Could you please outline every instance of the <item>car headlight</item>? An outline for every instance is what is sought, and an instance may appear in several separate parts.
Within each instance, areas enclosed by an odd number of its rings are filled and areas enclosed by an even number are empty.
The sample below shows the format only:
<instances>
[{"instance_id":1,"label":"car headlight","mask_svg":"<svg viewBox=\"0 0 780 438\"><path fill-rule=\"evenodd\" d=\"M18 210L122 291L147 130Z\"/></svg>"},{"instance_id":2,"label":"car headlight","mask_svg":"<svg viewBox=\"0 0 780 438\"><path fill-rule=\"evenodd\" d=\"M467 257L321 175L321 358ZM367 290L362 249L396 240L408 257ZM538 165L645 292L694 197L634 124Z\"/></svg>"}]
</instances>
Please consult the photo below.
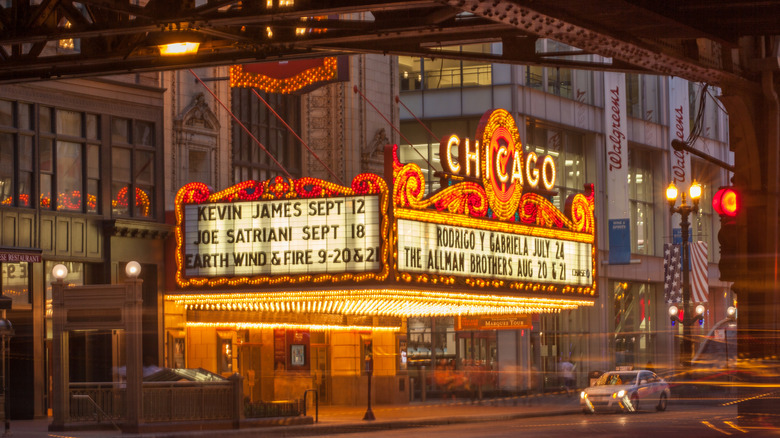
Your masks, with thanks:
<instances>
[{"instance_id":1,"label":"car headlight","mask_svg":"<svg viewBox=\"0 0 780 438\"><path fill-rule=\"evenodd\" d=\"M582 391L581 394L581 398L583 399L587 398L587 393L584 391Z\"/></svg>"},{"instance_id":2,"label":"car headlight","mask_svg":"<svg viewBox=\"0 0 780 438\"><path fill-rule=\"evenodd\" d=\"M617 394L617 396L622 398L625 394L625 391L624 390L620 390Z\"/></svg>"}]
</instances>

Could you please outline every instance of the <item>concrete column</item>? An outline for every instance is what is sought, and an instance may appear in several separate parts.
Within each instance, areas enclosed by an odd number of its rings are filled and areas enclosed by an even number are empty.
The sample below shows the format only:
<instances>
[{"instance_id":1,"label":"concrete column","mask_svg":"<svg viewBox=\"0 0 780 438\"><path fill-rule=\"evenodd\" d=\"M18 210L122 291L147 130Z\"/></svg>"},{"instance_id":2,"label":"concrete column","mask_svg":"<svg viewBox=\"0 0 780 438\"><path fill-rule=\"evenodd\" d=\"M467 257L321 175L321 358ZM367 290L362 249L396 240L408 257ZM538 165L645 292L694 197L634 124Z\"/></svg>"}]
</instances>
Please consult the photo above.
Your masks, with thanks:
<instances>
[{"instance_id":1,"label":"concrete column","mask_svg":"<svg viewBox=\"0 0 780 438\"><path fill-rule=\"evenodd\" d=\"M55 280L52 284L52 299L53 313L52 317L53 329L52 360L53 365L52 374L52 406L53 420L49 427L50 430L63 430L69 418L69 374L68 333L64 331L67 316L64 306L64 300L65 284L63 280Z\"/></svg>"},{"instance_id":2,"label":"concrete column","mask_svg":"<svg viewBox=\"0 0 780 438\"><path fill-rule=\"evenodd\" d=\"M126 338L126 419L122 432L137 433L143 418L142 369L142 279L127 279L126 284L126 297L123 318L125 322Z\"/></svg>"}]
</instances>

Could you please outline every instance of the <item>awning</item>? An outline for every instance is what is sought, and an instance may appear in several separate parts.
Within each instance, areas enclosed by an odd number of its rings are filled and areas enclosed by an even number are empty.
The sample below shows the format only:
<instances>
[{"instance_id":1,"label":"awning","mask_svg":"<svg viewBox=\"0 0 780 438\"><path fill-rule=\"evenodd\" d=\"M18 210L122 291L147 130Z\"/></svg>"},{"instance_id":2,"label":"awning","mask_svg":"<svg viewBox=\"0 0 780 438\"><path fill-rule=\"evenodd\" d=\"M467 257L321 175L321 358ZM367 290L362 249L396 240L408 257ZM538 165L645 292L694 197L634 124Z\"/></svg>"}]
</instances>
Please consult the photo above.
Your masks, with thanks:
<instances>
[{"instance_id":1,"label":"awning","mask_svg":"<svg viewBox=\"0 0 780 438\"><path fill-rule=\"evenodd\" d=\"M183 306L188 310L209 311L229 311L317 313L403 317L473 315L509 315L543 313L552 313L594 304L593 300L573 294L569 297L522 294L510 295L483 294L455 291L442 291L393 288L369 288L362 289L318 290L262 292L178 292L166 294L165 300Z\"/></svg>"}]
</instances>

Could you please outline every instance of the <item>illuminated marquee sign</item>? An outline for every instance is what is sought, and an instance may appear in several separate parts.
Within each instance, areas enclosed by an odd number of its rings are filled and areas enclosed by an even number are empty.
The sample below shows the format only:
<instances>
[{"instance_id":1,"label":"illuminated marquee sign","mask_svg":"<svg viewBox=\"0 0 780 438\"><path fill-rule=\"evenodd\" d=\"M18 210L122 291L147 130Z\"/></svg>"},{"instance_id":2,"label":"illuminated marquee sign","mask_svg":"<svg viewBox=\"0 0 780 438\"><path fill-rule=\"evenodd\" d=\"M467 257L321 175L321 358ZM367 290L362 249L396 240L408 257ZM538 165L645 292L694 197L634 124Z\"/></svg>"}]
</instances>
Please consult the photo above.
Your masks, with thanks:
<instances>
[{"instance_id":1,"label":"illuminated marquee sign","mask_svg":"<svg viewBox=\"0 0 780 438\"><path fill-rule=\"evenodd\" d=\"M305 178L291 181L280 177L264 182L248 181L213 195L205 184L191 183L180 189L176 199L177 229L177 281L182 286L227 284L231 285L290 282L383 279L387 274L385 240L386 233L387 187L383 180L375 175L364 174L354 178L351 189L312 178Z\"/></svg>"},{"instance_id":2,"label":"illuminated marquee sign","mask_svg":"<svg viewBox=\"0 0 780 438\"><path fill-rule=\"evenodd\" d=\"M517 224L504 232L490 230L489 222L484 224L474 223L477 227L461 227L435 223L399 219L397 224L398 234L398 268L403 271L447 275L465 275L473 278L496 279L511 281L529 281L565 285L588 286L592 283L591 272L592 266L592 244L587 242L534 236L535 228ZM568 233L573 240L579 238L574 233Z\"/></svg>"},{"instance_id":3,"label":"illuminated marquee sign","mask_svg":"<svg viewBox=\"0 0 780 438\"><path fill-rule=\"evenodd\" d=\"M467 177L461 182L449 185L424 198L425 180L420 168L413 163L403 164L398 160L397 147L392 150L394 218L393 236L396 279L410 283L456 285L542 292L574 293L595 296L595 231L593 186L586 186L585 194L577 194L567 199L565 212L560 211L545 196L555 185L555 163L550 156L539 157L531 151L524 156L517 127L511 115L502 109L486 113L480 121L475 142L453 136L442 139L440 149L444 171L452 175ZM457 160L452 154L458 147Z\"/></svg>"}]
</instances>

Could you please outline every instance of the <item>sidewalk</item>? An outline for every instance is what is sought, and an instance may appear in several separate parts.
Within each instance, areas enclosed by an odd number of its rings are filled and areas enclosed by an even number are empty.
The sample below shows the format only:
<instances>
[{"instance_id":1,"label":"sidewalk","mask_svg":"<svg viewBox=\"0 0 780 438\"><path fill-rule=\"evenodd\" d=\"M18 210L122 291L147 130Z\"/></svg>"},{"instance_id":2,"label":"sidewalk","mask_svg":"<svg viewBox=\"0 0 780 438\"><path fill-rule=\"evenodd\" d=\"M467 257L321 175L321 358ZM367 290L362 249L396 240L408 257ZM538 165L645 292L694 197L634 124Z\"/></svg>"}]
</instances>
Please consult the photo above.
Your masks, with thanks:
<instances>
[{"instance_id":1,"label":"sidewalk","mask_svg":"<svg viewBox=\"0 0 780 438\"><path fill-rule=\"evenodd\" d=\"M376 420L363 421L367 407L337 406L320 406L318 420L315 424L219 430L168 432L137 434L123 434L116 430L48 432L49 419L11 422L10 431L13 437L92 438L115 437L162 438L212 437L217 435L226 438L270 437L312 436L394 429L451 424L508 420L522 418L571 414L580 412L578 396L548 395L540 398L510 397L499 399L485 399L481 403L468 400L429 400L425 402L413 402L407 405L381 405L371 407ZM313 418L315 414L312 406L307 414Z\"/></svg>"}]
</instances>

